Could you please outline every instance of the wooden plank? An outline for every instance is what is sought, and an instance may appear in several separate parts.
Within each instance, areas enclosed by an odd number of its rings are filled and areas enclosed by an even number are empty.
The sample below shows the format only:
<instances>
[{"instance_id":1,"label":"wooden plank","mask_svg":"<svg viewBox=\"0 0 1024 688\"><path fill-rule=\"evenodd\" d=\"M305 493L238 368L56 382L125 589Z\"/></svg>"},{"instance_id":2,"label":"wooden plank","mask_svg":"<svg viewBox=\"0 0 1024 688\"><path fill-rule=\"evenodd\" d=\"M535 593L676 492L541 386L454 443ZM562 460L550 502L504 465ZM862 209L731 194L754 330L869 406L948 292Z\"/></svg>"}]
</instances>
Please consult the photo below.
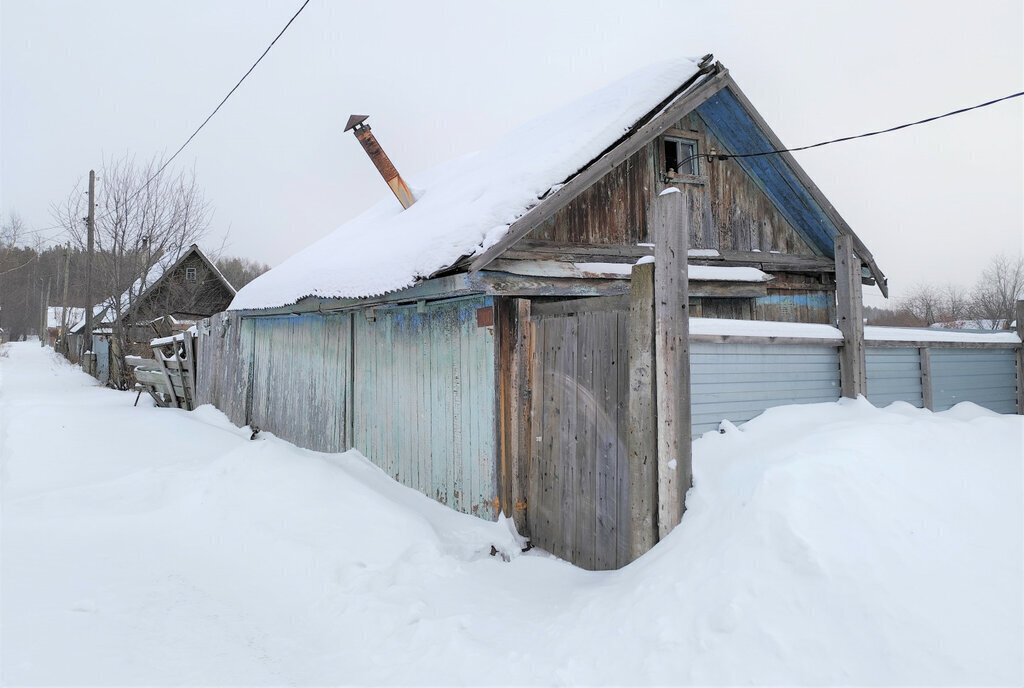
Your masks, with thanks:
<instances>
[{"instance_id":1,"label":"wooden plank","mask_svg":"<svg viewBox=\"0 0 1024 688\"><path fill-rule=\"evenodd\" d=\"M547 465L544 441L546 430L545 426L548 409L547 402L547 392L543 375L544 367L547 360L547 349L545 341L546 328L542 322L532 322L529 333L533 355L530 361L530 429L529 441L530 461L528 470L527 521L530 539L535 544L540 544L540 538L547 536L546 524L545 483L547 475Z\"/></svg>"},{"instance_id":2,"label":"wooden plank","mask_svg":"<svg viewBox=\"0 0 1024 688\"><path fill-rule=\"evenodd\" d=\"M530 502L529 486L531 450L533 443L531 416L532 412L531 363L534 359L531 334L531 302L526 299L514 299L512 305L515 310L515 338L512 354L512 403L511 416L513 424L511 436L512 442L512 476L513 520L518 532L526 537L530 535L527 514Z\"/></svg>"},{"instance_id":3,"label":"wooden plank","mask_svg":"<svg viewBox=\"0 0 1024 688\"><path fill-rule=\"evenodd\" d=\"M561 499L561 481L563 473L561 458L563 451L563 413L564 409L562 372L565 368L564 342L564 322L555 321L547 325L547 343L551 360L544 370L544 383L547 389L546 394L549 398L550 408L545 420L547 426L549 446L547 450L547 458L549 475L547 499L548 533L547 541L550 551L558 556L564 552L561 546L561 509L564 508Z\"/></svg>"},{"instance_id":4,"label":"wooden plank","mask_svg":"<svg viewBox=\"0 0 1024 688\"><path fill-rule=\"evenodd\" d=\"M629 398L628 404L629 416L627 432L628 454L629 533L631 559L636 559L654 546L658 538L657 515L657 455L654 359L654 302L653 289L654 263L634 265L631 283L628 350Z\"/></svg>"},{"instance_id":5,"label":"wooden plank","mask_svg":"<svg viewBox=\"0 0 1024 688\"><path fill-rule=\"evenodd\" d=\"M472 276L473 284L478 285L484 293L501 296L600 296L628 293L628 282L622 279L534 277L495 272L480 272Z\"/></svg>"},{"instance_id":6,"label":"wooden plank","mask_svg":"<svg viewBox=\"0 0 1024 688\"><path fill-rule=\"evenodd\" d=\"M861 263L855 252L853 237L841 234L835 241L838 326L843 335L844 344L840 350L841 390L844 397L855 398L859 395L866 395L867 391L863 313L863 302L861 280Z\"/></svg>"},{"instance_id":7,"label":"wooden plank","mask_svg":"<svg viewBox=\"0 0 1024 688\"><path fill-rule=\"evenodd\" d=\"M616 353L615 368L617 372L615 399L616 434L615 449L615 531L616 549L615 568L621 568L632 560L630 546L629 451L628 453L629 403L630 392L629 383L629 310L616 313Z\"/></svg>"},{"instance_id":8,"label":"wooden plank","mask_svg":"<svg viewBox=\"0 0 1024 688\"><path fill-rule=\"evenodd\" d=\"M604 371L597 362L598 344L606 333L600 327L601 319L598 314L585 313L574 316L578 323L575 382L577 391L576 415L575 490L576 507L574 540L576 551L573 563L580 567L592 570L598 567L595 547L597 534L597 482L595 471L598 454L597 449L598 437L597 428L599 415L602 411L595 387Z\"/></svg>"},{"instance_id":9,"label":"wooden plank","mask_svg":"<svg viewBox=\"0 0 1024 688\"><path fill-rule=\"evenodd\" d=\"M678 97L649 121L624 137L615 145L514 222L504 237L470 263L470 269L473 273L482 269L553 214L570 203L575 197L646 145L653 138L671 126L689 112L710 98L728 83L728 71L716 64L707 71L715 73L687 93L690 82L685 83ZM695 78L704 76L698 73Z\"/></svg>"},{"instance_id":10,"label":"wooden plank","mask_svg":"<svg viewBox=\"0 0 1024 688\"><path fill-rule=\"evenodd\" d=\"M514 517L513 494L513 458L516 450L515 427L514 415L519 386L515 368L516 362L514 355L516 347L516 311L514 303L509 299L498 298L494 305L496 334L495 341L497 365L496 370L498 412L497 413L498 428L499 492L502 513L509 518Z\"/></svg>"},{"instance_id":11,"label":"wooden plank","mask_svg":"<svg viewBox=\"0 0 1024 688\"><path fill-rule=\"evenodd\" d=\"M928 348L919 348L918 352L920 364L920 371L923 407L929 410L934 410L934 403L931 368L931 356Z\"/></svg>"},{"instance_id":12,"label":"wooden plank","mask_svg":"<svg viewBox=\"0 0 1024 688\"><path fill-rule=\"evenodd\" d=\"M596 501L588 515L596 530L594 537L596 547L594 567L599 570L615 569L617 564L618 447L618 440L621 429L618 424L618 410L619 394L626 391L619 388L618 362L617 316L615 312L595 314L594 350L593 394L596 399L596 415L593 421L596 431L596 456L590 460L596 463L596 474L590 478L592 485L596 477L596 486L591 489L596 492Z\"/></svg>"},{"instance_id":13,"label":"wooden plank","mask_svg":"<svg viewBox=\"0 0 1024 688\"><path fill-rule=\"evenodd\" d=\"M132 367L159 368L159 365L155 359L149 358L144 358L137 356L129 355L125 357L127 365Z\"/></svg>"},{"instance_id":14,"label":"wooden plank","mask_svg":"<svg viewBox=\"0 0 1024 688\"><path fill-rule=\"evenodd\" d=\"M551 301L537 300L532 301L530 313L532 318L573 315L578 313L602 311L616 311L629 309L629 297L627 293L619 296L590 297L575 299L567 299Z\"/></svg>"},{"instance_id":15,"label":"wooden plank","mask_svg":"<svg viewBox=\"0 0 1024 688\"><path fill-rule=\"evenodd\" d=\"M561 439L562 450L557 460L561 468L561 515L562 523L560 531L562 556L569 561L574 561L577 553L577 545L575 539L575 521L577 514L577 458L578 429L577 406L578 402L577 369L577 354L579 323L577 317L564 318L563 365L559 376L562 389Z\"/></svg>"},{"instance_id":16,"label":"wooden plank","mask_svg":"<svg viewBox=\"0 0 1024 688\"><path fill-rule=\"evenodd\" d=\"M692 482L692 465L690 431L690 410L688 282L686 269L689 234L689 212L686 206L686 195L675 189L668 189L656 198L658 210L655 226L656 250L656 267L654 275L656 401L657 408L659 537L664 539L679 522L685 509L685 495Z\"/></svg>"}]
</instances>

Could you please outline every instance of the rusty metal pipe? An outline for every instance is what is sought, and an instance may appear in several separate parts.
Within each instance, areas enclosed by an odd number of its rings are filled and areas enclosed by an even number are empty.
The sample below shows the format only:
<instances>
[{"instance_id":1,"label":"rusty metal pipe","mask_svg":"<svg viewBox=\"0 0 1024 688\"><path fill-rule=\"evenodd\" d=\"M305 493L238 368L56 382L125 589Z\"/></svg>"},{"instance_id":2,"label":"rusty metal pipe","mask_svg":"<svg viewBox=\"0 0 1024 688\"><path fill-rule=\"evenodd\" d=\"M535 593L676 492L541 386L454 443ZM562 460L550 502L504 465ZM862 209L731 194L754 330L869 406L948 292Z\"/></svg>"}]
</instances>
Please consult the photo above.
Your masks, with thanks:
<instances>
[{"instance_id":1,"label":"rusty metal pipe","mask_svg":"<svg viewBox=\"0 0 1024 688\"><path fill-rule=\"evenodd\" d=\"M408 208L415 202L415 198L387 155L383 151L372 132L370 126L365 123L367 116L352 115L349 119L345 131L352 129L355 136L404 209Z\"/></svg>"}]
</instances>

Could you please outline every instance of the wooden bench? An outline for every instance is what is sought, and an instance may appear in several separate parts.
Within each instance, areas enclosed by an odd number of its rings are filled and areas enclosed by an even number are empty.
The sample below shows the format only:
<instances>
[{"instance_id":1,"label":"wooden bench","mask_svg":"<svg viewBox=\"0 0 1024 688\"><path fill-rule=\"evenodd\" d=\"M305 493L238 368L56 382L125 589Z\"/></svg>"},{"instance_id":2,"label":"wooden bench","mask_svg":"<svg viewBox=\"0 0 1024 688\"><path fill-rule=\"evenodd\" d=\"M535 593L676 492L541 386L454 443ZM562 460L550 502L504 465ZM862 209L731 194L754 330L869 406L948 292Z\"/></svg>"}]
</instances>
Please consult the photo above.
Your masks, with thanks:
<instances>
[{"instance_id":1,"label":"wooden bench","mask_svg":"<svg viewBox=\"0 0 1024 688\"><path fill-rule=\"evenodd\" d=\"M138 390L136 403L143 392L149 393L158 406L179 408L190 410L195 409L196 371L196 338L191 329L172 336L154 339L150 342L154 357L125 356L126 364L133 368L137 382L134 388Z\"/></svg>"}]
</instances>

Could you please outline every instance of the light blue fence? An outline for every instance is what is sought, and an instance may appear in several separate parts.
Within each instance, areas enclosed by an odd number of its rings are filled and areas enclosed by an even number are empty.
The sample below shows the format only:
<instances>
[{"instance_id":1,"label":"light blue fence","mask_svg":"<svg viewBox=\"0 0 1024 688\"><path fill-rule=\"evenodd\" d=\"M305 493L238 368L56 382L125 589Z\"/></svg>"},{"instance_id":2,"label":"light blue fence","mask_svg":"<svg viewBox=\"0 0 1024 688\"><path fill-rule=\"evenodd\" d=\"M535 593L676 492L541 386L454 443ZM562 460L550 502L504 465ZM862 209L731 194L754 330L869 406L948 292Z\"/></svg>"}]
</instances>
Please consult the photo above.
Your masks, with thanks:
<instances>
[{"instance_id":1,"label":"light blue fence","mask_svg":"<svg viewBox=\"0 0 1024 688\"><path fill-rule=\"evenodd\" d=\"M835 401L840 395L840 375L838 350L833 346L809 345L782 345L693 343L691 347L691 398L692 428L694 436L716 429L724 418L736 424L751 419L770 407L789 404Z\"/></svg>"}]
</instances>

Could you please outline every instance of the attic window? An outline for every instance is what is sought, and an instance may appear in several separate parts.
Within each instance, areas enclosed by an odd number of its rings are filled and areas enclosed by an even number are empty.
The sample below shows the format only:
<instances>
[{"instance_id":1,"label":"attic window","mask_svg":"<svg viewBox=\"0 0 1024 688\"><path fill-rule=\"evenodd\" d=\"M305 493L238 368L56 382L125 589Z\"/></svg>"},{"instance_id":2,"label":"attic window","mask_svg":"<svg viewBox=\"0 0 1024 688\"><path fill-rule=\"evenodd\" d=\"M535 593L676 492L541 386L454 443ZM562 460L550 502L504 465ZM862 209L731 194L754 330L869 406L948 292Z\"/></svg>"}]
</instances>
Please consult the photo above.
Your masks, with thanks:
<instances>
[{"instance_id":1,"label":"attic window","mask_svg":"<svg viewBox=\"0 0 1024 688\"><path fill-rule=\"evenodd\" d=\"M186 281L193 282L197 281L197 271L195 267L187 267L185 270L185 277Z\"/></svg>"},{"instance_id":2,"label":"attic window","mask_svg":"<svg viewBox=\"0 0 1024 688\"><path fill-rule=\"evenodd\" d=\"M699 173L697 153L697 141L692 139L664 137L664 148L665 170L669 177L680 175L695 175Z\"/></svg>"}]
</instances>

